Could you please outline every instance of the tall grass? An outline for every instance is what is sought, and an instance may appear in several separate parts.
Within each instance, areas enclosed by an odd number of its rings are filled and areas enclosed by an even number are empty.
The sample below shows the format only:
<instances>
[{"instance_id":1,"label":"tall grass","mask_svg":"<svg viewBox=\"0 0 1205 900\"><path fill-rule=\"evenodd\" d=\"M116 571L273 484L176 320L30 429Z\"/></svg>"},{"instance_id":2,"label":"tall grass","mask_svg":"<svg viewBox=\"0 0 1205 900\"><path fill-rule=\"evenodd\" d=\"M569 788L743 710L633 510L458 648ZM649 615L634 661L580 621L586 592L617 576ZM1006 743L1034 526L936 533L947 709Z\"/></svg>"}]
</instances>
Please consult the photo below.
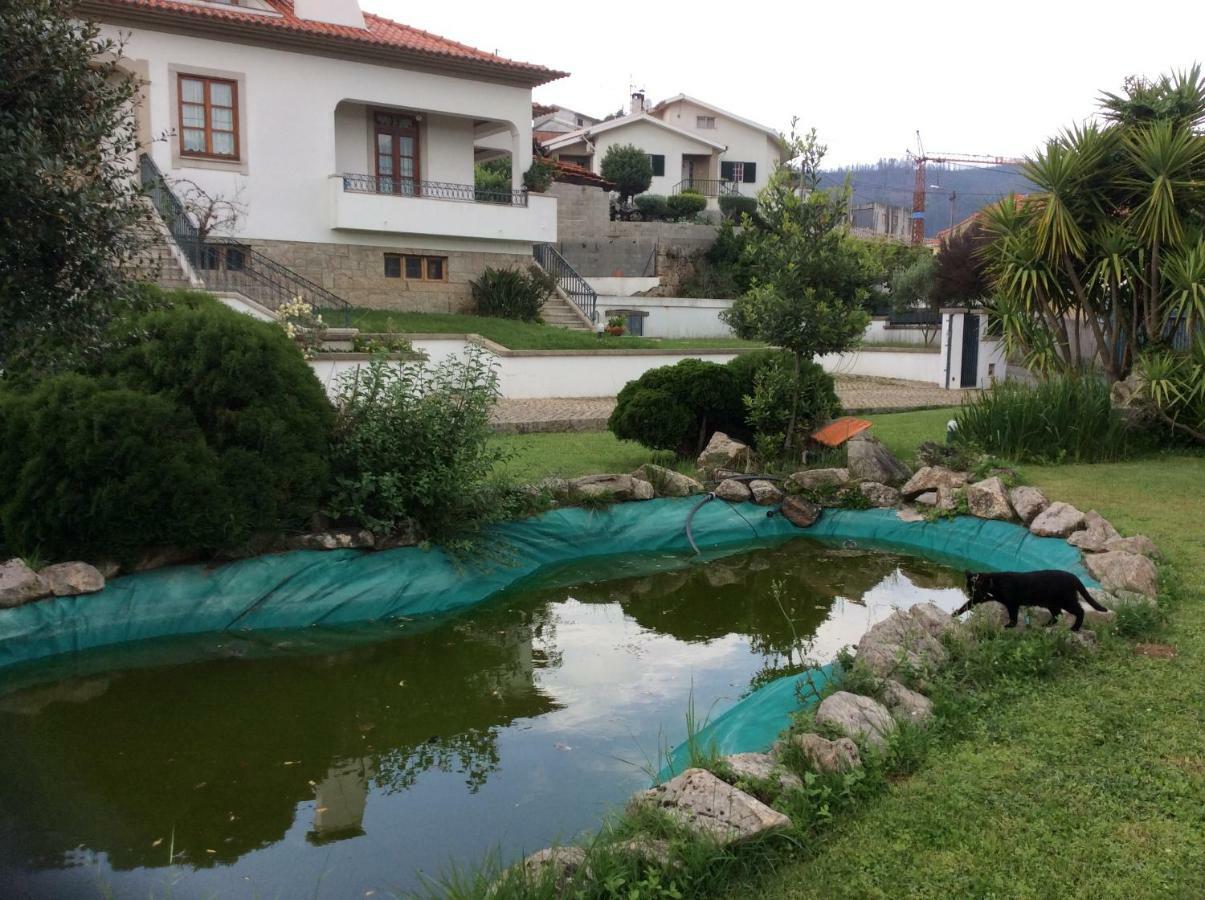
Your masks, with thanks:
<instances>
[{"instance_id":1,"label":"tall grass","mask_svg":"<svg viewBox=\"0 0 1205 900\"><path fill-rule=\"evenodd\" d=\"M1109 387L1102 379L1090 376L1060 376L1043 381L1033 388L1010 382L998 383L956 414L959 438L991 453L1023 462L1098 462L1119 460L1150 449L1153 443L1151 435L1128 427L1110 402Z\"/></svg>"}]
</instances>

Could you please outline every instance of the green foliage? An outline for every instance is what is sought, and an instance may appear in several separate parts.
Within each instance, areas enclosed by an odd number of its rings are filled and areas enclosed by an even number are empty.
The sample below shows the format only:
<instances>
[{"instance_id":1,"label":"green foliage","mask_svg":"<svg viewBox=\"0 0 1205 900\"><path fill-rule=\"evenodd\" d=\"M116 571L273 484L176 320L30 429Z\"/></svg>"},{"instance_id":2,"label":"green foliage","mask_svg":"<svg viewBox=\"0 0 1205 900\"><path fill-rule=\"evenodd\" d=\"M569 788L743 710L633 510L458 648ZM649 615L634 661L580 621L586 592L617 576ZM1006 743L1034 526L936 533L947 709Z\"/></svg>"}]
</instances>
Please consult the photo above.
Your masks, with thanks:
<instances>
[{"instance_id":1,"label":"green foliage","mask_svg":"<svg viewBox=\"0 0 1205 900\"><path fill-rule=\"evenodd\" d=\"M101 36L98 26L82 20L70 0L22 0L0 6L0 206L0 370L66 368L103 350L105 325L129 297L130 269L142 245L137 226L146 217L130 167L137 145L133 108L138 82L120 67L121 42Z\"/></svg>"},{"instance_id":2,"label":"green foliage","mask_svg":"<svg viewBox=\"0 0 1205 900\"><path fill-rule=\"evenodd\" d=\"M936 257L929 253L925 253L908 266L895 272L890 283L890 296L893 309L900 312L912 309L933 307L938 264Z\"/></svg>"},{"instance_id":3,"label":"green foliage","mask_svg":"<svg viewBox=\"0 0 1205 900\"><path fill-rule=\"evenodd\" d=\"M744 434L744 420L740 386L731 369L718 364L694 359L686 359L674 365L651 369L622 389L608 423L609 429L617 438L635 440L649 448L671 450L682 456L692 456L700 452L715 431Z\"/></svg>"},{"instance_id":4,"label":"green foliage","mask_svg":"<svg viewBox=\"0 0 1205 900\"><path fill-rule=\"evenodd\" d=\"M116 380L72 373L48 377L27 393L11 388L0 390L0 478L7 487L0 502L0 522L9 550L25 555L36 555L48 561L70 558L134 560L148 547L169 545L189 550L213 550L247 536L239 528L246 509L223 479L221 455L210 445L189 411L165 395L130 389Z\"/></svg>"},{"instance_id":5,"label":"green foliage","mask_svg":"<svg viewBox=\"0 0 1205 900\"><path fill-rule=\"evenodd\" d=\"M508 204L511 202L512 184L511 161L509 156L474 165L475 197L479 202L496 202Z\"/></svg>"},{"instance_id":6,"label":"green foliage","mask_svg":"<svg viewBox=\"0 0 1205 900\"><path fill-rule=\"evenodd\" d=\"M663 220L668 216L669 206L666 196L656 194L644 193L634 197L634 202L643 220L648 221Z\"/></svg>"},{"instance_id":7,"label":"green foliage","mask_svg":"<svg viewBox=\"0 0 1205 900\"><path fill-rule=\"evenodd\" d=\"M798 360L799 370L797 379L795 369L796 357L783 351L767 350L739 355L728 364L741 387L746 416L746 430L754 435L759 450L766 458L774 458L784 450L801 450L802 438L817 426L838 414L841 408L833 379L819 364L809 360ZM797 426L796 437L790 448L786 447L786 433L793 418Z\"/></svg>"},{"instance_id":8,"label":"green foliage","mask_svg":"<svg viewBox=\"0 0 1205 900\"><path fill-rule=\"evenodd\" d=\"M693 258L693 274L680 285L678 292L680 296L719 299L735 299L748 291L752 283L752 264L744 251L749 241L747 228L738 232L730 221L724 220L721 224L715 241L707 251Z\"/></svg>"},{"instance_id":9,"label":"green foliage","mask_svg":"<svg viewBox=\"0 0 1205 900\"><path fill-rule=\"evenodd\" d=\"M532 265L525 271L516 268L498 269L487 267L480 277L470 282L471 291L479 315L529 322L534 322L539 318L544 304L555 291L555 279L536 266Z\"/></svg>"},{"instance_id":10,"label":"green foliage","mask_svg":"<svg viewBox=\"0 0 1205 900\"><path fill-rule=\"evenodd\" d=\"M667 203L669 215L674 219L683 220L690 220L706 209L707 202L705 197L698 193L686 191L669 196Z\"/></svg>"},{"instance_id":11,"label":"green foliage","mask_svg":"<svg viewBox=\"0 0 1205 900\"><path fill-rule=\"evenodd\" d=\"M955 416L959 440L970 443L992 453L1019 461L1094 462L1121 459L1150 448L1146 436L1127 428L1118 411L1111 405L1109 387L1102 378L1069 375L1048 379L1031 388L1011 382L999 382L971 403L963 406Z\"/></svg>"},{"instance_id":12,"label":"green foliage","mask_svg":"<svg viewBox=\"0 0 1205 900\"><path fill-rule=\"evenodd\" d=\"M379 533L389 533L413 518L426 535L434 539L457 538L506 510L491 480L492 471L505 455L491 440L489 413L499 394L497 372L485 351L471 346L462 358L452 357L434 367L395 363L379 357L344 376L339 383L338 414L332 457L334 480L330 512Z\"/></svg>"},{"instance_id":13,"label":"green foliage","mask_svg":"<svg viewBox=\"0 0 1205 900\"><path fill-rule=\"evenodd\" d=\"M633 196L648 191L653 176L651 163L647 154L641 149L632 144L622 145L615 144L608 147L600 166L600 173L604 179L615 183L621 201L625 201Z\"/></svg>"},{"instance_id":14,"label":"green foliage","mask_svg":"<svg viewBox=\"0 0 1205 900\"><path fill-rule=\"evenodd\" d=\"M1205 330L1198 334L1187 352L1168 350L1152 350L1139 357L1136 368L1140 389L1140 396L1147 401L1161 421L1180 434L1188 435L1198 442L1205 443Z\"/></svg>"},{"instance_id":15,"label":"green foliage","mask_svg":"<svg viewBox=\"0 0 1205 900\"><path fill-rule=\"evenodd\" d=\"M550 161L537 156L523 176L524 187L530 192L541 193L546 192L551 185L553 178L554 166Z\"/></svg>"},{"instance_id":16,"label":"green foliage","mask_svg":"<svg viewBox=\"0 0 1205 900\"><path fill-rule=\"evenodd\" d=\"M757 198L740 195L725 195L718 198L720 210L727 220L739 223L745 215L754 216L757 210Z\"/></svg>"}]
</instances>

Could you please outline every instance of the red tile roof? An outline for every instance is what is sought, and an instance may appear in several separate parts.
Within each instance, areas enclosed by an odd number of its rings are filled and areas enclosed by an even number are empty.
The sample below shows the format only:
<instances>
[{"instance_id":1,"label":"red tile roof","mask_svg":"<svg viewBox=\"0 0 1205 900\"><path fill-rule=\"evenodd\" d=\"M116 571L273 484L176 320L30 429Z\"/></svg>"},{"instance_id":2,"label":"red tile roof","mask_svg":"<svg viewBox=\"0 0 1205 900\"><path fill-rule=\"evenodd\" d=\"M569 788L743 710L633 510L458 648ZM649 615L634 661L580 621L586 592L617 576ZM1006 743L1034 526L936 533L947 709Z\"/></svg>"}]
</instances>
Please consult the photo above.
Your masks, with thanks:
<instances>
[{"instance_id":1,"label":"red tile roof","mask_svg":"<svg viewBox=\"0 0 1205 900\"><path fill-rule=\"evenodd\" d=\"M566 183L593 186L609 191L615 189L615 184L605 179L601 176L584 167L557 159L548 159L553 167L552 180Z\"/></svg>"},{"instance_id":2,"label":"red tile roof","mask_svg":"<svg viewBox=\"0 0 1205 900\"><path fill-rule=\"evenodd\" d=\"M122 11L180 15L179 21L220 21L261 30L265 36L273 34L290 34L330 39L331 43L399 51L423 56L473 64L478 67L523 76L534 84L542 84L568 74L539 65L511 60L371 13L363 13L365 29L299 18L294 11L293 0L263 0L279 15L273 16L234 6L203 5L175 0L83 0L80 5L85 15L105 21L107 12Z\"/></svg>"}]
</instances>

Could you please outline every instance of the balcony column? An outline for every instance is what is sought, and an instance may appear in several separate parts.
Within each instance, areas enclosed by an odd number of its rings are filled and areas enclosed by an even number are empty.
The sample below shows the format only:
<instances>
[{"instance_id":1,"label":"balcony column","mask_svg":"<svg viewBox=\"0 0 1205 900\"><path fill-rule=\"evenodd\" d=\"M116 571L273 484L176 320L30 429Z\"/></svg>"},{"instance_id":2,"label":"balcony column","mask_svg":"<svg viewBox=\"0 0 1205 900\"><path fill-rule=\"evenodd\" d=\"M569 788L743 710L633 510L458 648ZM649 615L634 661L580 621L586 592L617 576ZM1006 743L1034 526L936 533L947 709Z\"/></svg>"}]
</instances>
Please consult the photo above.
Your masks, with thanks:
<instances>
[{"instance_id":1,"label":"balcony column","mask_svg":"<svg viewBox=\"0 0 1205 900\"><path fill-rule=\"evenodd\" d=\"M532 163L532 145L530 131L525 132L511 124L510 129L512 149L511 153L512 165L512 190L520 190L523 186L523 176Z\"/></svg>"}]
</instances>

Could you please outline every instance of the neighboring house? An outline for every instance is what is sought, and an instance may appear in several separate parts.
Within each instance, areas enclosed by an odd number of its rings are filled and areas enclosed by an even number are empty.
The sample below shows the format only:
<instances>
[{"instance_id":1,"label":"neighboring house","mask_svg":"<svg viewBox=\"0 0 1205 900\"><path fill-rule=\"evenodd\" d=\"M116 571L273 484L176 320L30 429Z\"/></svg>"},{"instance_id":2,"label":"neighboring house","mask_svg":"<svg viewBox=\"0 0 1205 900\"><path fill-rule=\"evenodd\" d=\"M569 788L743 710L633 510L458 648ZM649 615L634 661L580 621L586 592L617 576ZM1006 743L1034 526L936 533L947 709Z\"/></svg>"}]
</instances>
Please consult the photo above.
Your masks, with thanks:
<instances>
[{"instance_id":1,"label":"neighboring house","mask_svg":"<svg viewBox=\"0 0 1205 900\"><path fill-rule=\"evenodd\" d=\"M404 310L459 311L470 307L470 282L487 266L531 263L533 243L556 240L556 200L522 190L522 176L532 160L532 88L564 75L541 66L513 61L361 11L356 0L81 0L80 14L101 23L107 36L126 36L124 63L144 84L137 125L147 155L171 183L187 178L211 194L238 199L247 211L232 238L259 254L355 305ZM512 191L484 197L474 190L474 155L478 145L504 145L512 159ZM196 271L209 284L205 269L227 264L205 256Z\"/></svg>"},{"instance_id":2,"label":"neighboring house","mask_svg":"<svg viewBox=\"0 0 1205 900\"><path fill-rule=\"evenodd\" d=\"M893 206L877 202L851 204L849 208L849 220L851 233L863 237L880 237L904 243L911 242L911 211L905 207Z\"/></svg>"},{"instance_id":3,"label":"neighboring house","mask_svg":"<svg viewBox=\"0 0 1205 900\"><path fill-rule=\"evenodd\" d=\"M632 144L648 152L654 170L650 193L669 195L690 188L706 195L714 207L718 196L732 192L754 197L765 185L782 157L781 139L777 131L683 94L649 107L642 92L633 93L629 114L542 140L542 146L550 156L597 171L609 146Z\"/></svg>"},{"instance_id":4,"label":"neighboring house","mask_svg":"<svg viewBox=\"0 0 1205 900\"><path fill-rule=\"evenodd\" d=\"M533 108L532 130L538 141L544 141L560 135L596 125L602 120L565 107L535 104Z\"/></svg>"}]
</instances>

